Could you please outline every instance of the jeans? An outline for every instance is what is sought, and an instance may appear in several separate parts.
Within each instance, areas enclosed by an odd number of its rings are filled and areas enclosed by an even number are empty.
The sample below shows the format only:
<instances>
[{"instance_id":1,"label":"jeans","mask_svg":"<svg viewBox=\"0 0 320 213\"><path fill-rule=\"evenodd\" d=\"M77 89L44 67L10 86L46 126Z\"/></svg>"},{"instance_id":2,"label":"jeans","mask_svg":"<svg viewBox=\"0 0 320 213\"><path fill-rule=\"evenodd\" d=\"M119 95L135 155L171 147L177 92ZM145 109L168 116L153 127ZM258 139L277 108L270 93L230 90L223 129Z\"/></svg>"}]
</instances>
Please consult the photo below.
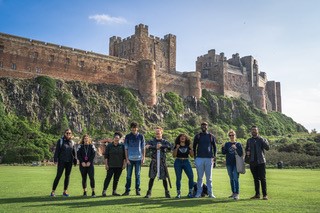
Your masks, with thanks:
<instances>
[{"instance_id":1,"label":"jeans","mask_svg":"<svg viewBox=\"0 0 320 213\"><path fill-rule=\"evenodd\" d=\"M213 163L212 158L201 158L197 157L195 160L195 162L197 173L198 178L197 183L197 192L196 197L200 197L202 192L203 179L204 173L206 176L206 182L208 189L208 196L213 195L212 188L212 173Z\"/></svg>"},{"instance_id":2,"label":"jeans","mask_svg":"<svg viewBox=\"0 0 320 213\"><path fill-rule=\"evenodd\" d=\"M233 193L239 194L239 173L237 171L236 165L226 165L227 169L230 180L231 189Z\"/></svg>"},{"instance_id":3,"label":"jeans","mask_svg":"<svg viewBox=\"0 0 320 213\"><path fill-rule=\"evenodd\" d=\"M131 181L133 169L134 166L135 168L135 179L136 177L135 188L136 190L140 190L140 178L141 164L141 160L135 161L131 161L130 159L130 165L127 165L127 169L126 186L125 184L126 191L130 191L131 185Z\"/></svg>"},{"instance_id":4,"label":"jeans","mask_svg":"<svg viewBox=\"0 0 320 213\"><path fill-rule=\"evenodd\" d=\"M250 169L254 179L254 182L256 195L260 195L260 181L261 183L261 184L263 196L267 196L266 176L266 174L265 163L262 164L250 164Z\"/></svg>"},{"instance_id":5,"label":"jeans","mask_svg":"<svg viewBox=\"0 0 320 213\"><path fill-rule=\"evenodd\" d=\"M188 182L189 190L192 190L194 182L194 180L193 171L189 160L187 159L181 160L183 159L176 159L174 163L174 168L176 176L176 185L177 191L179 191L181 190L181 186L182 172L183 170L185 172L187 176L189 181Z\"/></svg>"}]
</instances>

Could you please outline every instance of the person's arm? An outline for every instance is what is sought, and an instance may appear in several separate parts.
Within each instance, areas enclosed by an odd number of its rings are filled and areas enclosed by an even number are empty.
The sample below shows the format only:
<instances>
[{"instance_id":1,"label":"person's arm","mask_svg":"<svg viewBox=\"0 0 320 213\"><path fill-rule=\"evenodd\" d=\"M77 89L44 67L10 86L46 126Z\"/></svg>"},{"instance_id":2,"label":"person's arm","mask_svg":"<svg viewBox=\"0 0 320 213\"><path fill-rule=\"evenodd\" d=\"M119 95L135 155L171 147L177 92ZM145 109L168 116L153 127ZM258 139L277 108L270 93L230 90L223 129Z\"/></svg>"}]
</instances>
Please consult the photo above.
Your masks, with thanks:
<instances>
[{"instance_id":1,"label":"person's arm","mask_svg":"<svg viewBox=\"0 0 320 213\"><path fill-rule=\"evenodd\" d=\"M214 136L212 135L211 134L212 139L213 153L213 158L216 159L217 151L216 140Z\"/></svg>"},{"instance_id":2,"label":"person's arm","mask_svg":"<svg viewBox=\"0 0 320 213\"><path fill-rule=\"evenodd\" d=\"M143 135L142 136L142 141L141 145L142 155L141 163L144 164L145 160L146 147L145 146L145 139Z\"/></svg>"},{"instance_id":3,"label":"person's arm","mask_svg":"<svg viewBox=\"0 0 320 213\"><path fill-rule=\"evenodd\" d=\"M59 159L58 160L60 153L60 140L62 139L59 139L56 144L56 146L54 156L54 163L57 163Z\"/></svg>"},{"instance_id":4,"label":"person's arm","mask_svg":"<svg viewBox=\"0 0 320 213\"><path fill-rule=\"evenodd\" d=\"M190 143L189 149L189 153L190 157L194 157L194 152L191 144Z\"/></svg>"},{"instance_id":5,"label":"person's arm","mask_svg":"<svg viewBox=\"0 0 320 213\"><path fill-rule=\"evenodd\" d=\"M89 160L91 164L92 164L96 155L96 149L94 145L92 144L91 148L92 150L91 156L90 156Z\"/></svg>"},{"instance_id":6,"label":"person's arm","mask_svg":"<svg viewBox=\"0 0 320 213\"><path fill-rule=\"evenodd\" d=\"M198 157L196 156L197 154L197 149L198 143L197 134L194 138L193 147L194 154L194 158Z\"/></svg>"},{"instance_id":7,"label":"person's arm","mask_svg":"<svg viewBox=\"0 0 320 213\"><path fill-rule=\"evenodd\" d=\"M226 147L226 143L222 145L221 150L222 154L226 155L224 154L228 153L226 152L226 148L225 145Z\"/></svg>"},{"instance_id":8,"label":"person's arm","mask_svg":"<svg viewBox=\"0 0 320 213\"><path fill-rule=\"evenodd\" d=\"M128 156L128 136L126 136L124 141L125 153L126 162L129 166L130 164L130 162Z\"/></svg>"},{"instance_id":9,"label":"person's arm","mask_svg":"<svg viewBox=\"0 0 320 213\"><path fill-rule=\"evenodd\" d=\"M77 154L77 160L78 158L80 165L83 161L83 159L81 150L82 144L80 144L78 145Z\"/></svg>"},{"instance_id":10,"label":"person's arm","mask_svg":"<svg viewBox=\"0 0 320 213\"><path fill-rule=\"evenodd\" d=\"M237 149L236 148L237 153L239 156L243 156L243 149L241 143L237 143L236 145Z\"/></svg>"},{"instance_id":11,"label":"person's arm","mask_svg":"<svg viewBox=\"0 0 320 213\"><path fill-rule=\"evenodd\" d=\"M176 158L177 157L177 153L180 146L179 144L176 144L173 150L173 157Z\"/></svg>"},{"instance_id":12,"label":"person's arm","mask_svg":"<svg viewBox=\"0 0 320 213\"><path fill-rule=\"evenodd\" d=\"M269 145L269 141L268 143L267 139L262 138L262 145L263 149L268 150L269 150L270 146Z\"/></svg>"},{"instance_id":13,"label":"person's arm","mask_svg":"<svg viewBox=\"0 0 320 213\"><path fill-rule=\"evenodd\" d=\"M123 145L123 162L122 169L125 169L126 167L127 161L126 163L125 149Z\"/></svg>"}]
</instances>

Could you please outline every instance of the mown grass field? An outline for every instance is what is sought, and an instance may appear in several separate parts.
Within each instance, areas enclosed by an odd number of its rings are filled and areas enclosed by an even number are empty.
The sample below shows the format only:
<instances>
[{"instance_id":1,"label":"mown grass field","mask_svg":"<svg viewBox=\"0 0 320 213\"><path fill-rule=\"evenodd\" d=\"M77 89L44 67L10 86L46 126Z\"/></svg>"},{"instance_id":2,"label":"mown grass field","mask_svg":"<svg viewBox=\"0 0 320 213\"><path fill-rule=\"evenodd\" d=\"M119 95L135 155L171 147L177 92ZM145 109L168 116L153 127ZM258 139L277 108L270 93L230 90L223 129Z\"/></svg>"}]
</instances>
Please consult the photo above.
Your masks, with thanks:
<instances>
[{"instance_id":1,"label":"mown grass field","mask_svg":"<svg viewBox=\"0 0 320 213\"><path fill-rule=\"evenodd\" d=\"M227 198L231 193L226 169L221 168L213 170L213 181L214 193L217 199L205 198L189 199L184 196L182 199L175 199L176 192L175 185L175 177L173 168L169 168L170 173L173 186L171 190L172 199L164 198L164 192L161 180L155 182L151 200L143 198L147 190L148 178L148 167L142 167L141 182L142 196L138 197L133 194L125 197L117 197L111 196L111 183L107 191L108 197L101 197L102 186L105 176L105 171L103 166L96 166L96 191L98 196L96 198L86 197L82 197L81 180L79 169L78 167L73 167L69 189L70 197L66 198L62 197L63 181L62 177L56 192L57 196L53 198L49 197L53 181L56 171L56 167L52 166L39 166L35 167L23 166L0 166L0 177L1 181L0 194L0 212L118 212L125 212L129 213L136 212L181 212L266 212L320 212L320 170L292 169L283 169L285 170L271 169L267 169L267 178L269 201L259 200L250 200L249 198L254 194L253 181L250 171L240 177L240 200L236 201ZM119 193L123 193L124 189L126 172L124 171L120 179L118 190ZM183 177L182 189L183 195L187 195L187 179L185 175Z\"/></svg>"}]
</instances>

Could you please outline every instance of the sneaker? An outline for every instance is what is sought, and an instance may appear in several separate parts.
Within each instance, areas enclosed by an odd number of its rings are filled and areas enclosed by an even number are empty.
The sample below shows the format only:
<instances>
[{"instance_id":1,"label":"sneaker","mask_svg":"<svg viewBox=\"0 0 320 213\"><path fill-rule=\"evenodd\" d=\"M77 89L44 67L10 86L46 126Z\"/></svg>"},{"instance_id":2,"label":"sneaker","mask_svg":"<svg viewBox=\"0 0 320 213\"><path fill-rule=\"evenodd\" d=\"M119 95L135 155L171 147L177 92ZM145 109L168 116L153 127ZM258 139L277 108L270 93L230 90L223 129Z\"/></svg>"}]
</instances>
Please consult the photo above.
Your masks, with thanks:
<instances>
[{"instance_id":1,"label":"sneaker","mask_svg":"<svg viewBox=\"0 0 320 213\"><path fill-rule=\"evenodd\" d=\"M118 194L115 190L112 194L114 196L120 196L122 195Z\"/></svg>"},{"instance_id":2,"label":"sneaker","mask_svg":"<svg viewBox=\"0 0 320 213\"><path fill-rule=\"evenodd\" d=\"M152 191L148 190L146 196L143 198L150 198L151 196L151 192Z\"/></svg>"},{"instance_id":3,"label":"sneaker","mask_svg":"<svg viewBox=\"0 0 320 213\"><path fill-rule=\"evenodd\" d=\"M235 200L239 200L239 194L235 193L233 199Z\"/></svg>"},{"instance_id":4,"label":"sneaker","mask_svg":"<svg viewBox=\"0 0 320 213\"><path fill-rule=\"evenodd\" d=\"M104 189L102 192L102 196L105 197L106 197L106 191Z\"/></svg>"},{"instance_id":5,"label":"sneaker","mask_svg":"<svg viewBox=\"0 0 320 213\"><path fill-rule=\"evenodd\" d=\"M139 196L141 195L140 190L141 189L136 189L136 195Z\"/></svg>"},{"instance_id":6,"label":"sneaker","mask_svg":"<svg viewBox=\"0 0 320 213\"><path fill-rule=\"evenodd\" d=\"M180 199L181 198L181 194L180 193L176 195L178 196L174 197Z\"/></svg>"},{"instance_id":7,"label":"sneaker","mask_svg":"<svg viewBox=\"0 0 320 213\"><path fill-rule=\"evenodd\" d=\"M260 199L260 195L258 194L259 195L255 195L249 199Z\"/></svg>"},{"instance_id":8,"label":"sneaker","mask_svg":"<svg viewBox=\"0 0 320 213\"><path fill-rule=\"evenodd\" d=\"M83 196L87 196L87 192L85 190L83 193Z\"/></svg>"},{"instance_id":9,"label":"sneaker","mask_svg":"<svg viewBox=\"0 0 320 213\"><path fill-rule=\"evenodd\" d=\"M124 196L128 196L130 193L130 191L126 191L121 195Z\"/></svg>"},{"instance_id":10,"label":"sneaker","mask_svg":"<svg viewBox=\"0 0 320 213\"><path fill-rule=\"evenodd\" d=\"M215 195L211 194L207 196L210 198L216 198Z\"/></svg>"},{"instance_id":11,"label":"sneaker","mask_svg":"<svg viewBox=\"0 0 320 213\"><path fill-rule=\"evenodd\" d=\"M268 200L267 194L266 196L263 196L263 200Z\"/></svg>"},{"instance_id":12,"label":"sneaker","mask_svg":"<svg viewBox=\"0 0 320 213\"><path fill-rule=\"evenodd\" d=\"M203 197L201 195L197 194L193 197L198 198Z\"/></svg>"},{"instance_id":13,"label":"sneaker","mask_svg":"<svg viewBox=\"0 0 320 213\"><path fill-rule=\"evenodd\" d=\"M53 192L51 192L50 195L50 197L55 197L55 193Z\"/></svg>"},{"instance_id":14,"label":"sneaker","mask_svg":"<svg viewBox=\"0 0 320 213\"><path fill-rule=\"evenodd\" d=\"M63 196L65 197L69 197L69 194L67 192L63 192Z\"/></svg>"},{"instance_id":15,"label":"sneaker","mask_svg":"<svg viewBox=\"0 0 320 213\"><path fill-rule=\"evenodd\" d=\"M233 194L232 194L227 198L234 198L234 194L235 196L234 192Z\"/></svg>"},{"instance_id":16,"label":"sneaker","mask_svg":"<svg viewBox=\"0 0 320 213\"><path fill-rule=\"evenodd\" d=\"M165 192L165 197L167 198L171 198L170 193L168 190L166 191Z\"/></svg>"},{"instance_id":17,"label":"sneaker","mask_svg":"<svg viewBox=\"0 0 320 213\"><path fill-rule=\"evenodd\" d=\"M193 195L190 191L187 196L189 198L193 198Z\"/></svg>"},{"instance_id":18,"label":"sneaker","mask_svg":"<svg viewBox=\"0 0 320 213\"><path fill-rule=\"evenodd\" d=\"M92 193L91 197L96 197L95 192L96 191L92 191Z\"/></svg>"}]
</instances>

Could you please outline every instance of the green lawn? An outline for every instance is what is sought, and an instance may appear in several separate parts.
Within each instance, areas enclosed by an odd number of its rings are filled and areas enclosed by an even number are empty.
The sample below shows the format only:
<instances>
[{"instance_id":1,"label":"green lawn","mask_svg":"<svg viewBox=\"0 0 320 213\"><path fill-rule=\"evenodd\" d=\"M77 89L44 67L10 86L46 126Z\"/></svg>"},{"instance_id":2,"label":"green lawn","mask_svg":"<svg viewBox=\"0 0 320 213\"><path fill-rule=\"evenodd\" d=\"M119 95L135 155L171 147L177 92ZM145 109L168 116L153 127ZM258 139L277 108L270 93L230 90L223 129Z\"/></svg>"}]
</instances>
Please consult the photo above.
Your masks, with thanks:
<instances>
[{"instance_id":1,"label":"green lawn","mask_svg":"<svg viewBox=\"0 0 320 213\"><path fill-rule=\"evenodd\" d=\"M175 176L172 168L169 169L171 176L173 187L171 190L172 199L164 198L164 192L161 180L155 182L151 200L143 198L147 190L148 178L148 167L142 167L141 182L142 196L140 197L133 195L122 197L115 197L111 196L110 185L107 193L108 197L100 197L105 174L104 166L96 166L96 191L98 196L96 198L86 197L82 197L81 180L80 173L78 167L73 167L69 189L70 197L66 198L61 196L63 187L63 178L61 179L56 192L57 196L53 198L49 197L53 180L56 172L56 167L52 166L41 166L37 167L19 166L0 166L0 177L1 181L0 194L0 212L65 212L69 211L84 212L125 212L129 213L136 212L178 212L182 213L189 212L320 212L320 170L288 169L284 170L270 169L267 170L267 178L269 201L259 200L252 200L248 199L254 194L252 175L248 169L246 175L241 175L240 180L240 200L236 201L227 198L231 193L226 169L213 169L213 186L216 199L204 198L190 199L186 198L178 199L173 198L176 194L175 185ZM125 177L126 172L124 171L120 179L118 190L119 194L124 192ZM183 177L182 190L183 194L187 196L187 179L185 175Z\"/></svg>"}]
</instances>

